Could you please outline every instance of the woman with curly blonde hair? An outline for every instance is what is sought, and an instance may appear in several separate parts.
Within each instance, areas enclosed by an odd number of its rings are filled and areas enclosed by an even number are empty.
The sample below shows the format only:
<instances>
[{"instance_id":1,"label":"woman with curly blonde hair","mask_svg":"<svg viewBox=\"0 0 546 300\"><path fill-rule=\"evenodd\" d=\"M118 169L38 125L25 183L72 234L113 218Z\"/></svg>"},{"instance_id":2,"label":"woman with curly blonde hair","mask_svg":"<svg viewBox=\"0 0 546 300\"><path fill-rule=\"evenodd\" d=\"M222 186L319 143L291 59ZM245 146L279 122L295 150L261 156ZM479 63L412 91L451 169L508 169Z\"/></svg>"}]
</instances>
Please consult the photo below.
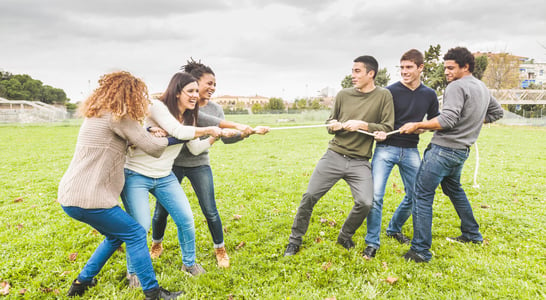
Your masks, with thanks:
<instances>
[{"instance_id":1,"label":"woman with curly blonde hair","mask_svg":"<svg viewBox=\"0 0 546 300\"><path fill-rule=\"evenodd\" d=\"M169 142L168 138L159 138L151 136L140 124L147 114L149 102L147 88L144 82L127 72L121 71L103 75L99 81L99 86L80 108L80 112L85 118L79 132L74 156L59 185L58 194L58 201L69 216L77 220L90 225L106 237L95 251L69 289L68 296L82 295L88 288L97 285L95 277L113 253L125 242L133 264L147 299L175 299L181 292L169 292L158 285L148 251L146 240L146 231L119 206L118 198L124 184L123 166L128 145L131 144L157 158L162 154Z\"/></svg>"}]
</instances>

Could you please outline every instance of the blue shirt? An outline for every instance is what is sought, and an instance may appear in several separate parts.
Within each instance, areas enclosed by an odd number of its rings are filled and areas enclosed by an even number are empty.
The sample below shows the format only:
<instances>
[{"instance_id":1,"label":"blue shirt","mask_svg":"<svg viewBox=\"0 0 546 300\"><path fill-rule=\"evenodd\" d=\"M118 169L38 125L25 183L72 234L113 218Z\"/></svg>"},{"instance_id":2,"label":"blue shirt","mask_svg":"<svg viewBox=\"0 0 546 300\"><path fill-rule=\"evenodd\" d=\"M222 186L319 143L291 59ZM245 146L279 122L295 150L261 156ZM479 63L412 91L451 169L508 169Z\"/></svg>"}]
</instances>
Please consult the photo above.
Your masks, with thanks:
<instances>
[{"instance_id":1,"label":"blue shirt","mask_svg":"<svg viewBox=\"0 0 546 300\"><path fill-rule=\"evenodd\" d=\"M435 91L421 83L415 90L411 90L400 82L397 82L388 86L387 89L392 93L395 113L395 120L394 129L397 130L403 125L409 122L418 122L423 121L425 115L429 120L439 115L439 108L438 99ZM416 148L419 141L419 134L394 134L389 136L384 142L377 143L406 148Z\"/></svg>"}]
</instances>

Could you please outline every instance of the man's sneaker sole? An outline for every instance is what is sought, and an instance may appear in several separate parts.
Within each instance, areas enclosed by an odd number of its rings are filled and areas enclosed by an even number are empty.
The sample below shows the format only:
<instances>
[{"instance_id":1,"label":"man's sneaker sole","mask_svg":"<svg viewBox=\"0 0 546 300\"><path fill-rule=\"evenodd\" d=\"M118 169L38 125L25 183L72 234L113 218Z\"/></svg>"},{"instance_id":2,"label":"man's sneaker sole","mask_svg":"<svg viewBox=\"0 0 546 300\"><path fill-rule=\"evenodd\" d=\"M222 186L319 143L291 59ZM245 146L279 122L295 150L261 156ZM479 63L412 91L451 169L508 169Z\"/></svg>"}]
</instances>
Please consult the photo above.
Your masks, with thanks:
<instances>
[{"instance_id":1,"label":"man's sneaker sole","mask_svg":"<svg viewBox=\"0 0 546 300\"><path fill-rule=\"evenodd\" d=\"M466 238L462 237L464 236L459 236L457 237L446 237L446 239L447 241L456 243L465 244L471 243L476 244L481 244L484 242L482 241L471 240Z\"/></svg>"}]
</instances>

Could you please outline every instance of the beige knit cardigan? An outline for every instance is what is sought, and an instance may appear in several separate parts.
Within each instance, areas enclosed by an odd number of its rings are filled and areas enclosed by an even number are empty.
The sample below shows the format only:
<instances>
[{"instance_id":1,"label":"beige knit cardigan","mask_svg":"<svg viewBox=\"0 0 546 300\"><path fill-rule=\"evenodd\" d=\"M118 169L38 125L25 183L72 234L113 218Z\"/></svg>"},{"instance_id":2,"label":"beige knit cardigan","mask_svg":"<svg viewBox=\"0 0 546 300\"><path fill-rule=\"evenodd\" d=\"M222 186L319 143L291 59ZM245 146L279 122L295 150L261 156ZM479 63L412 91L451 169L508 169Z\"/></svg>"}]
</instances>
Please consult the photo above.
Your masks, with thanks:
<instances>
[{"instance_id":1,"label":"beige knit cardigan","mask_svg":"<svg viewBox=\"0 0 546 300\"><path fill-rule=\"evenodd\" d=\"M86 118L81 126L78 137L74 156L66 172L60 182L58 190L58 202L64 206L74 206L87 209L110 208L119 205L119 197L124 184L124 174L123 170L125 161L126 151L128 144L132 144L155 157L160 157L166 147L168 142L166 138L157 138L152 136L136 121L125 118L115 121L109 113L100 117Z\"/></svg>"}]
</instances>

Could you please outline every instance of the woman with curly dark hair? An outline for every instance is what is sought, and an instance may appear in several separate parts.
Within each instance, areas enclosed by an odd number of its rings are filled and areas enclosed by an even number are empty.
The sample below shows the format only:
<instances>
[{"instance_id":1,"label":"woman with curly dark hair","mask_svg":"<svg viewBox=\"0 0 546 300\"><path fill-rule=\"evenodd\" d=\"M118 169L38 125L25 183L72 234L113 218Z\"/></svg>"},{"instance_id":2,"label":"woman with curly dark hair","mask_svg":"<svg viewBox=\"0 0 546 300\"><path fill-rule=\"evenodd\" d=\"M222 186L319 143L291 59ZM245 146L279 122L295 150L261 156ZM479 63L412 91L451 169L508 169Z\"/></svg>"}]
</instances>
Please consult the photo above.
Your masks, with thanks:
<instances>
[{"instance_id":1,"label":"woman with curly dark hair","mask_svg":"<svg viewBox=\"0 0 546 300\"><path fill-rule=\"evenodd\" d=\"M149 102L147 88L144 82L127 72L122 71L103 75L99 81L99 86L87 100L80 106L80 112L85 118L79 132L74 156L66 172L60 182L58 190L58 201L69 216L77 220L90 225L106 237L95 251L69 289L68 296L81 296L88 288L97 285L95 277L114 252L124 243L129 254L147 299L174 299L182 292L169 292L158 285L148 251L146 240L146 231L119 206L118 198L124 185L123 167L127 148L131 144L153 156L158 157L162 154L168 144L168 138L156 138L148 133L141 124L148 112Z\"/></svg>"}]
</instances>

